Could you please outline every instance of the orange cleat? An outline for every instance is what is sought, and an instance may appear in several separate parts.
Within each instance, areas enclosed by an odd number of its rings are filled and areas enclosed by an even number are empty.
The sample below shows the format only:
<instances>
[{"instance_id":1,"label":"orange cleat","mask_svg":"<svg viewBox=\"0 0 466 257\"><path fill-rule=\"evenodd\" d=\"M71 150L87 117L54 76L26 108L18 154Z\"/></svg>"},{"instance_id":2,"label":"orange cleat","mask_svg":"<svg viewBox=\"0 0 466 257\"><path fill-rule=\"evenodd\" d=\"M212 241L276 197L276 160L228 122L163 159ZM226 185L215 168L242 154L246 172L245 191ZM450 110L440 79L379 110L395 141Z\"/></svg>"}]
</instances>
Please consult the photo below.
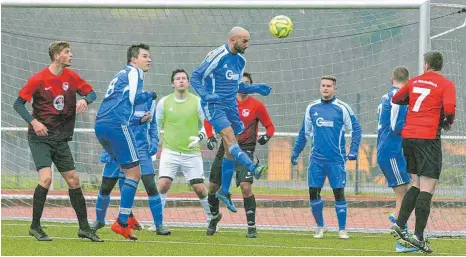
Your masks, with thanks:
<instances>
[{"instance_id":1,"label":"orange cleat","mask_svg":"<svg viewBox=\"0 0 466 257\"><path fill-rule=\"evenodd\" d=\"M127 239L133 240L137 240L137 239L136 235L133 234L131 229L129 226L125 228L124 226L123 228L117 219L112 225L110 229L116 233L121 235Z\"/></svg>"},{"instance_id":2,"label":"orange cleat","mask_svg":"<svg viewBox=\"0 0 466 257\"><path fill-rule=\"evenodd\" d=\"M128 218L128 228L136 230L142 230L143 228L142 226L134 216Z\"/></svg>"}]
</instances>

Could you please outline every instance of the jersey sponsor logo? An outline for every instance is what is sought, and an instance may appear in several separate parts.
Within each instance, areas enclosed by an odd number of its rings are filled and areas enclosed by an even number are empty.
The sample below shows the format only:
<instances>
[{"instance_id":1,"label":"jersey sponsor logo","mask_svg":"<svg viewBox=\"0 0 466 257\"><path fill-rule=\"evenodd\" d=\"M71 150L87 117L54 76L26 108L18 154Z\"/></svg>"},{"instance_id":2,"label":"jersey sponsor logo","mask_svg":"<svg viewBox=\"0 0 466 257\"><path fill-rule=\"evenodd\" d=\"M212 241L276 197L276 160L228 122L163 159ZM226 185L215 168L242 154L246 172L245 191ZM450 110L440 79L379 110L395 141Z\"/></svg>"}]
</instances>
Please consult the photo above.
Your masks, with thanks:
<instances>
[{"instance_id":1,"label":"jersey sponsor logo","mask_svg":"<svg viewBox=\"0 0 466 257\"><path fill-rule=\"evenodd\" d=\"M227 70L226 74L225 75L226 79L231 80L238 80L239 78L239 74L234 73L232 70Z\"/></svg>"},{"instance_id":2,"label":"jersey sponsor logo","mask_svg":"<svg viewBox=\"0 0 466 257\"><path fill-rule=\"evenodd\" d=\"M439 86L435 83L430 81L422 80L416 80L412 83L418 83L427 84L435 87Z\"/></svg>"},{"instance_id":3,"label":"jersey sponsor logo","mask_svg":"<svg viewBox=\"0 0 466 257\"><path fill-rule=\"evenodd\" d=\"M320 127L332 127L334 126L334 122L333 121L329 121L325 120L321 117L320 117L316 119L316 125Z\"/></svg>"},{"instance_id":4,"label":"jersey sponsor logo","mask_svg":"<svg viewBox=\"0 0 466 257\"><path fill-rule=\"evenodd\" d=\"M53 87L45 87L45 90L49 90Z\"/></svg>"},{"instance_id":5,"label":"jersey sponsor logo","mask_svg":"<svg viewBox=\"0 0 466 257\"><path fill-rule=\"evenodd\" d=\"M55 97L53 101L53 104L55 108L56 109L60 111L64 109L64 97L63 95L59 95Z\"/></svg>"},{"instance_id":6,"label":"jersey sponsor logo","mask_svg":"<svg viewBox=\"0 0 466 257\"><path fill-rule=\"evenodd\" d=\"M248 117L250 114L250 110L248 109L243 109L242 112L242 116L244 117Z\"/></svg>"},{"instance_id":7,"label":"jersey sponsor logo","mask_svg":"<svg viewBox=\"0 0 466 257\"><path fill-rule=\"evenodd\" d=\"M67 82L63 82L62 87L63 90L66 91L67 91L69 87L69 83Z\"/></svg>"}]
</instances>

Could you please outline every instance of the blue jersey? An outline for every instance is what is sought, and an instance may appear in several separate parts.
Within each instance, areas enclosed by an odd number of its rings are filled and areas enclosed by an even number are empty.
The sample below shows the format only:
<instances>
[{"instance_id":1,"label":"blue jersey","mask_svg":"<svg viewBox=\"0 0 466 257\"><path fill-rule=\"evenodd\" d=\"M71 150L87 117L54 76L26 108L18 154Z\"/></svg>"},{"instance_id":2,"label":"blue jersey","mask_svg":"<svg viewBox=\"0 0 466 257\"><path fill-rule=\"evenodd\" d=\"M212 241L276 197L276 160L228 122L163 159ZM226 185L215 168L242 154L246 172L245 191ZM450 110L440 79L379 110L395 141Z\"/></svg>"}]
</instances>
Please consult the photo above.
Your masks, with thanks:
<instances>
[{"instance_id":1,"label":"blue jersey","mask_svg":"<svg viewBox=\"0 0 466 257\"><path fill-rule=\"evenodd\" d=\"M311 156L311 160L319 163L338 164L342 164L346 162L345 131L348 130L352 132L352 140L350 149L350 153L357 154L361 140L362 132L358 121L349 105L335 98L331 100L327 101L320 99L313 102L307 106L305 115L299 135L294 147L294 152L299 154L304 148L308 140L312 137Z\"/></svg>"},{"instance_id":2,"label":"blue jersey","mask_svg":"<svg viewBox=\"0 0 466 257\"><path fill-rule=\"evenodd\" d=\"M202 106L205 104L205 95L214 93L217 94L220 99L214 103L225 105L236 105L236 96L242 85L242 78L246 63L245 57L241 53L233 54L230 52L228 44L225 44L210 52L208 54L204 61L193 71L191 78L191 84L200 97Z\"/></svg>"},{"instance_id":3,"label":"blue jersey","mask_svg":"<svg viewBox=\"0 0 466 257\"><path fill-rule=\"evenodd\" d=\"M143 87L144 73L141 69L128 65L115 75L110 83L96 116L96 123L109 123L125 125L129 125L130 120L134 112L134 106L141 104L152 98L152 92L143 92Z\"/></svg>"},{"instance_id":4,"label":"blue jersey","mask_svg":"<svg viewBox=\"0 0 466 257\"><path fill-rule=\"evenodd\" d=\"M382 96L378 109L378 127L377 150L377 159L387 159L402 155L402 141L401 132L405 124L405 121L408 109L408 105L399 105L392 103L392 97L400 89L396 87L392 87L388 92L388 93Z\"/></svg>"},{"instance_id":5,"label":"blue jersey","mask_svg":"<svg viewBox=\"0 0 466 257\"><path fill-rule=\"evenodd\" d=\"M159 142L156 120L155 113L155 109L156 105L155 100L149 100L144 103L140 105L135 106L135 110L129 125L132 133L134 137L134 145L140 159L147 158L152 158L148 154L152 143L156 143L158 146L158 140ZM152 114L152 119L150 123L140 124L141 119L149 110ZM107 152L104 150L101 157L101 161L105 163L114 162Z\"/></svg>"}]
</instances>

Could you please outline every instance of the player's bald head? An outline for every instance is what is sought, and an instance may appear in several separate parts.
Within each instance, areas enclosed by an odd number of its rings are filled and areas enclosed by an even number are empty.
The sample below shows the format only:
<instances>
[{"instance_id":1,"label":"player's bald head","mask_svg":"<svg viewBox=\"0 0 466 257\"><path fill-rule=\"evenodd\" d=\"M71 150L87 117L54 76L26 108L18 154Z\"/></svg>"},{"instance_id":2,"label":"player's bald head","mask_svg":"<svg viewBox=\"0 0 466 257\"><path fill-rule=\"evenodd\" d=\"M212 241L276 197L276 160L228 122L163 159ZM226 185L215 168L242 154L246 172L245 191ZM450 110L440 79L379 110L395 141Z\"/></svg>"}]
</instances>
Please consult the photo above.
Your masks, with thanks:
<instances>
[{"instance_id":1,"label":"player's bald head","mask_svg":"<svg viewBox=\"0 0 466 257\"><path fill-rule=\"evenodd\" d=\"M241 27L237 26L236 26L232 28L229 33L229 39L245 38L249 38L249 32L245 29Z\"/></svg>"}]
</instances>

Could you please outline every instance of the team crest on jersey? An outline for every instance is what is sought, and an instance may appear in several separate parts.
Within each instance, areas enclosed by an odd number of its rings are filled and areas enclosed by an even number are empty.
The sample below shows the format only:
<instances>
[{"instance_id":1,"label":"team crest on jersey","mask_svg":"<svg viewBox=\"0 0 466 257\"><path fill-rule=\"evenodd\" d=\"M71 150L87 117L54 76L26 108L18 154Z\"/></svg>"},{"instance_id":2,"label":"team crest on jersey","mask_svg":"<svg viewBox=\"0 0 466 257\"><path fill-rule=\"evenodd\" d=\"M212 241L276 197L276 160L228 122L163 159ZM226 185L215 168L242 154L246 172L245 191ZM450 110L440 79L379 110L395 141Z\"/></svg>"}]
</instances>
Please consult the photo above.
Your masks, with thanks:
<instances>
[{"instance_id":1,"label":"team crest on jersey","mask_svg":"<svg viewBox=\"0 0 466 257\"><path fill-rule=\"evenodd\" d=\"M64 109L64 97L63 95L59 95L55 97L53 101L53 104L56 110L60 111Z\"/></svg>"},{"instance_id":2,"label":"team crest on jersey","mask_svg":"<svg viewBox=\"0 0 466 257\"><path fill-rule=\"evenodd\" d=\"M248 117L250 114L250 110L248 109L243 109L242 112L242 116L244 117Z\"/></svg>"},{"instance_id":3,"label":"team crest on jersey","mask_svg":"<svg viewBox=\"0 0 466 257\"><path fill-rule=\"evenodd\" d=\"M63 82L62 87L63 90L66 91L67 91L69 87L69 83L67 82Z\"/></svg>"}]
</instances>

